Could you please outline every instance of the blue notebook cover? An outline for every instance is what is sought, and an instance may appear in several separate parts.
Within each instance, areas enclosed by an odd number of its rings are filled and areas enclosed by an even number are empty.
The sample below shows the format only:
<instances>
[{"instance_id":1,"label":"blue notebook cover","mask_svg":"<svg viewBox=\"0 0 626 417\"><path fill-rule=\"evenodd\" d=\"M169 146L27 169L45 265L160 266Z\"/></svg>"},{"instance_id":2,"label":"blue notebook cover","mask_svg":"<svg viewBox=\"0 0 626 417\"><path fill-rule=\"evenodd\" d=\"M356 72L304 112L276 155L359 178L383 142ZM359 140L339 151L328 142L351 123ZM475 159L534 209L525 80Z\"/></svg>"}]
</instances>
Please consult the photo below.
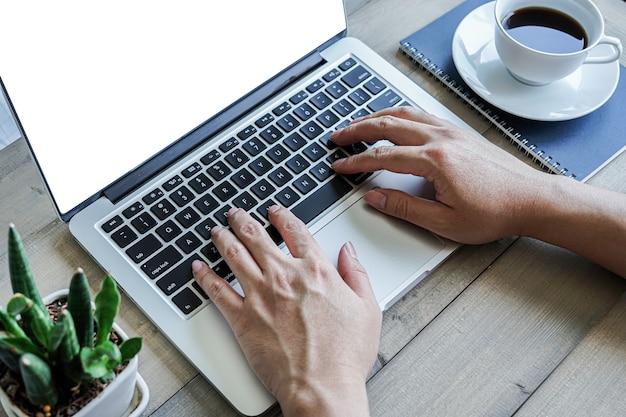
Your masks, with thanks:
<instances>
[{"instance_id":1,"label":"blue notebook cover","mask_svg":"<svg viewBox=\"0 0 626 417\"><path fill-rule=\"evenodd\" d=\"M430 73L496 126L499 130L545 169L552 172L570 176L583 181L626 147L625 117L626 99L626 70L620 65L620 76L616 91L606 103L594 112L579 118L567 121L537 122L511 115L484 102L465 84L456 69L452 57L452 38L458 25L471 11L490 0L467 0L436 20L400 41L400 50L420 66Z\"/></svg>"}]
</instances>

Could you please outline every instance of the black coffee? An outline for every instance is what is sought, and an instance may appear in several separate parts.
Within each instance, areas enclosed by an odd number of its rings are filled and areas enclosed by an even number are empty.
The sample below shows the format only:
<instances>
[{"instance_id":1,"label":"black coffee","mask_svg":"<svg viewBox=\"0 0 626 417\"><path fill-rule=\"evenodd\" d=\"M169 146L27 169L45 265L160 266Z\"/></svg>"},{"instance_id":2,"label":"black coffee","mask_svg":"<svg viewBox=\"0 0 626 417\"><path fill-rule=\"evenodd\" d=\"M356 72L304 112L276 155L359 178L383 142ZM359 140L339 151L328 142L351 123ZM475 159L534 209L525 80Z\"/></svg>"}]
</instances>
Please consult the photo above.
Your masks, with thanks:
<instances>
[{"instance_id":1,"label":"black coffee","mask_svg":"<svg viewBox=\"0 0 626 417\"><path fill-rule=\"evenodd\" d=\"M581 24L568 15L556 10L540 7L527 7L516 10L505 17L502 23L506 31L517 41L533 49L545 52L561 54L576 52L585 48L588 43L587 35Z\"/></svg>"}]
</instances>

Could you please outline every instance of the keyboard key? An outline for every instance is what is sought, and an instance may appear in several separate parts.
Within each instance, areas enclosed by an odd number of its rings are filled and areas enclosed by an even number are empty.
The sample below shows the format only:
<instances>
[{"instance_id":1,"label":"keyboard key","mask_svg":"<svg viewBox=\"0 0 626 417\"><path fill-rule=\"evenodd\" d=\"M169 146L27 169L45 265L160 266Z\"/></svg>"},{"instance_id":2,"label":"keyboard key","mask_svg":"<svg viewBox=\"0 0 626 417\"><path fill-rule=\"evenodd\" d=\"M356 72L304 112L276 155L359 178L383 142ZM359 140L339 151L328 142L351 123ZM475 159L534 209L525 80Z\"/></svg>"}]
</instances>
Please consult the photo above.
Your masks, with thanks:
<instances>
[{"instance_id":1,"label":"keyboard key","mask_svg":"<svg viewBox=\"0 0 626 417\"><path fill-rule=\"evenodd\" d=\"M213 242L210 243L202 248L200 252L210 261L208 262L214 262L218 261L221 257L221 255L217 249Z\"/></svg>"},{"instance_id":2,"label":"keyboard key","mask_svg":"<svg viewBox=\"0 0 626 417\"><path fill-rule=\"evenodd\" d=\"M333 69L330 71L322 77L324 80L328 82L338 77L341 73L340 71L336 69Z\"/></svg>"},{"instance_id":3,"label":"keyboard key","mask_svg":"<svg viewBox=\"0 0 626 417\"><path fill-rule=\"evenodd\" d=\"M353 88L360 84L372 75L367 69L366 70L363 66L359 65L343 77L342 76L341 80L350 87Z\"/></svg>"},{"instance_id":4,"label":"keyboard key","mask_svg":"<svg viewBox=\"0 0 626 417\"><path fill-rule=\"evenodd\" d=\"M381 81L377 78L376 77L371 80L367 82L364 86L366 89L368 91L374 95L378 94L386 88L386 85Z\"/></svg>"},{"instance_id":5,"label":"keyboard key","mask_svg":"<svg viewBox=\"0 0 626 417\"><path fill-rule=\"evenodd\" d=\"M337 160L342 159L347 157L348 155L345 151L340 148L338 148L328 156L327 156L326 160L331 164Z\"/></svg>"},{"instance_id":6,"label":"keyboard key","mask_svg":"<svg viewBox=\"0 0 626 417\"><path fill-rule=\"evenodd\" d=\"M124 248L134 241L138 238L137 234L127 225L125 225L111 234L111 237L116 243L120 248Z\"/></svg>"},{"instance_id":7,"label":"keyboard key","mask_svg":"<svg viewBox=\"0 0 626 417\"><path fill-rule=\"evenodd\" d=\"M189 181L190 187L198 194L205 192L209 187L213 185L212 181L203 173L201 173Z\"/></svg>"},{"instance_id":8,"label":"keyboard key","mask_svg":"<svg viewBox=\"0 0 626 417\"><path fill-rule=\"evenodd\" d=\"M218 221L220 223L224 226L228 226L228 211L232 208L231 206L227 204L216 211L215 216L215 217Z\"/></svg>"},{"instance_id":9,"label":"keyboard key","mask_svg":"<svg viewBox=\"0 0 626 417\"><path fill-rule=\"evenodd\" d=\"M211 229L217 225L212 219L208 218L207 218L195 227L194 229L202 238L206 240L210 240L211 238Z\"/></svg>"},{"instance_id":10,"label":"keyboard key","mask_svg":"<svg viewBox=\"0 0 626 417\"><path fill-rule=\"evenodd\" d=\"M266 154L274 163L279 163L284 160L290 155L288 151L280 144L278 144L269 150Z\"/></svg>"},{"instance_id":11,"label":"keyboard key","mask_svg":"<svg viewBox=\"0 0 626 417\"><path fill-rule=\"evenodd\" d=\"M267 180L262 179L251 187L251 191L260 199L264 199L268 197L275 191L275 187L270 184Z\"/></svg>"},{"instance_id":12,"label":"keyboard key","mask_svg":"<svg viewBox=\"0 0 626 417\"><path fill-rule=\"evenodd\" d=\"M271 199L269 199L261 204L257 209L257 212L266 219L268 219L268 212L269 208L277 204Z\"/></svg>"},{"instance_id":13,"label":"keyboard key","mask_svg":"<svg viewBox=\"0 0 626 417\"><path fill-rule=\"evenodd\" d=\"M392 90L388 90L383 94L368 104L367 107L373 112L374 112L390 107L392 107L401 101L402 99L396 92Z\"/></svg>"},{"instance_id":14,"label":"keyboard key","mask_svg":"<svg viewBox=\"0 0 626 417\"><path fill-rule=\"evenodd\" d=\"M332 132L328 132L320 138L320 142L327 148L330 150L337 148L337 145L333 142L331 141L330 136Z\"/></svg>"},{"instance_id":15,"label":"keyboard key","mask_svg":"<svg viewBox=\"0 0 626 417\"><path fill-rule=\"evenodd\" d=\"M200 296L206 300L209 300L209 297L200 286L197 281L193 281L192 284L192 286Z\"/></svg>"},{"instance_id":16,"label":"keyboard key","mask_svg":"<svg viewBox=\"0 0 626 417\"><path fill-rule=\"evenodd\" d=\"M189 228L199 221L201 218L199 214L191 207L188 207L175 215L175 219L185 228Z\"/></svg>"},{"instance_id":17,"label":"keyboard key","mask_svg":"<svg viewBox=\"0 0 626 417\"><path fill-rule=\"evenodd\" d=\"M258 201L252 197L252 195L246 191L245 191L233 199L233 203L236 207L244 209L245 211L249 211L253 209L257 205Z\"/></svg>"},{"instance_id":18,"label":"keyboard key","mask_svg":"<svg viewBox=\"0 0 626 417\"><path fill-rule=\"evenodd\" d=\"M243 140L247 139L253 135L257 132L257 130L254 126L250 125L249 125L238 133L237 132L237 137L242 140Z\"/></svg>"},{"instance_id":19,"label":"keyboard key","mask_svg":"<svg viewBox=\"0 0 626 417\"><path fill-rule=\"evenodd\" d=\"M206 170L212 178L217 181L223 179L232 172L230 168L222 161L217 161Z\"/></svg>"},{"instance_id":20,"label":"keyboard key","mask_svg":"<svg viewBox=\"0 0 626 417\"><path fill-rule=\"evenodd\" d=\"M339 118L335 113L329 110L327 110L318 116L317 119L324 127L329 128L334 125L338 123L340 119Z\"/></svg>"},{"instance_id":21,"label":"keyboard key","mask_svg":"<svg viewBox=\"0 0 626 417\"><path fill-rule=\"evenodd\" d=\"M206 215L212 212L218 208L219 204L216 199L209 194L205 194L205 195L199 198L198 201L194 202L194 206L200 210L204 215Z\"/></svg>"},{"instance_id":22,"label":"keyboard key","mask_svg":"<svg viewBox=\"0 0 626 417\"><path fill-rule=\"evenodd\" d=\"M353 58L349 58L338 66L343 71L344 71L348 70L353 67L357 64L356 62Z\"/></svg>"},{"instance_id":23,"label":"keyboard key","mask_svg":"<svg viewBox=\"0 0 626 417\"><path fill-rule=\"evenodd\" d=\"M202 170L201 164L197 163L193 163L193 164L189 166L182 170L181 174L186 178L189 178Z\"/></svg>"},{"instance_id":24,"label":"keyboard key","mask_svg":"<svg viewBox=\"0 0 626 417\"><path fill-rule=\"evenodd\" d=\"M278 120L277 125L286 132L290 132L294 129L300 125L300 123L295 117L290 114L289 114L284 117Z\"/></svg>"},{"instance_id":25,"label":"keyboard key","mask_svg":"<svg viewBox=\"0 0 626 417\"><path fill-rule=\"evenodd\" d=\"M163 224L156 229L156 233L166 242L168 242L172 240L182 232L179 226L171 220L169 220Z\"/></svg>"},{"instance_id":26,"label":"keyboard key","mask_svg":"<svg viewBox=\"0 0 626 417\"><path fill-rule=\"evenodd\" d=\"M169 196L172 201L179 207L182 207L191 202L195 197L194 193L185 186L182 186L174 192Z\"/></svg>"},{"instance_id":27,"label":"keyboard key","mask_svg":"<svg viewBox=\"0 0 626 417\"><path fill-rule=\"evenodd\" d=\"M318 160L324 156L326 152L324 150L318 143L313 143L306 148L305 148L303 152L310 160L314 162Z\"/></svg>"},{"instance_id":28,"label":"keyboard key","mask_svg":"<svg viewBox=\"0 0 626 417\"><path fill-rule=\"evenodd\" d=\"M252 183L257 178L245 168L239 171L234 175L230 177L230 180L234 182L238 187L243 189Z\"/></svg>"},{"instance_id":29,"label":"keyboard key","mask_svg":"<svg viewBox=\"0 0 626 417\"><path fill-rule=\"evenodd\" d=\"M176 175L162 185L165 190L166 191L170 191L177 187L179 185L183 183L183 179L178 175Z\"/></svg>"},{"instance_id":30,"label":"keyboard key","mask_svg":"<svg viewBox=\"0 0 626 417\"><path fill-rule=\"evenodd\" d=\"M162 190L158 188L152 191L142 198L145 204L150 205L152 204L160 198L164 196L164 194Z\"/></svg>"},{"instance_id":31,"label":"keyboard key","mask_svg":"<svg viewBox=\"0 0 626 417\"><path fill-rule=\"evenodd\" d=\"M124 217L128 219L133 217L144 209L144 205L140 202L136 202L130 206L123 211L122 213Z\"/></svg>"},{"instance_id":32,"label":"keyboard key","mask_svg":"<svg viewBox=\"0 0 626 417\"><path fill-rule=\"evenodd\" d=\"M365 103L369 100L370 100L371 96L362 89L358 87L358 89L349 94L348 97L351 100L357 105L361 105Z\"/></svg>"},{"instance_id":33,"label":"keyboard key","mask_svg":"<svg viewBox=\"0 0 626 417\"><path fill-rule=\"evenodd\" d=\"M230 138L219 145L219 149L223 152L228 152L239 144L238 140L234 138Z\"/></svg>"},{"instance_id":34,"label":"keyboard key","mask_svg":"<svg viewBox=\"0 0 626 417\"><path fill-rule=\"evenodd\" d=\"M233 273L231 269L230 269L225 261L221 261L216 265L212 268L216 274L224 279L229 282L232 282L235 278Z\"/></svg>"},{"instance_id":35,"label":"keyboard key","mask_svg":"<svg viewBox=\"0 0 626 417\"><path fill-rule=\"evenodd\" d=\"M319 80L316 80L312 83L306 87L306 90L312 93L320 89L324 86L324 82L323 81L318 79Z\"/></svg>"},{"instance_id":36,"label":"keyboard key","mask_svg":"<svg viewBox=\"0 0 626 417\"><path fill-rule=\"evenodd\" d=\"M303 104L295 108L294 113L298 117L303 121L305 121L309 119L316 114L316 110L308 104L307 103L303 103Z\"/></svg>"},{"instance_id":37,"label":"keyboard key","mask_svg":"<svg viewBox=\"0 0 626 417\"><path fill-rule=\"evenodd\" d=\"M219 151L214 149L203 156L200 160L204 165L208 165L219 158L222 155Z\"/></svg>"},{"instance_id":38,"label":"keyboard key","mask_svg":"<svg viewBox=\"0 0 626 417\"><path fill-rule=\"evenodd\" d=\"M249 161L249 156L245 155L243 151L239 149L236 149L231 152L225 156L226 161L235 169L241 167L245 163Z\"/></svg>"},{"instance_id":39,"label":"keyboard key","mask_svg":"<svg viewBox=\"0 0 626 417\"><path fill-rule=\"evenodd\" d=\"M266 173L272 168L272 165L265 157L261 156L252 163L247 166L258 175L262 175Z\"/></svg>"},{"instance_id":40,"label":"keyboard key","mask_svg":"<svg viewBox=\"0 0 626 417\"><path fill-rule=\"evenodd\" d=\"M265 140L268 144L272 144L276 142L276 141L284 136L284 134L274 126L270 126L263 130L260 134L261 138Z\"/></svg>"},{"instance_id":41,"label":"keyboard key","mask_svg":"<svg viewBox=\"0 0 626 417\"><path fill-rule=\"evenodd\" d=\"M288 137L283 141L291 150L295 151L307 144L307 140L303 138L300 134L296 133L294 133Z\"/></svg>"},{"instance_id":42,"label":"keyboard key","mask_svg":"<svg viewBox=\"0 0 626 417\"><path fill-rule=\"evenodd\" d=\"M315 166L309 171L318 181L322 182L330 177L333 173L332 169L326 163L322 162Z\"/></svg>"},{"instance_id":43,"label":"keyboard key","mask_svg":"<svg viewBox=\"0 0 626 417\"><path fill-rule=\"evenodd\" d=\"M329 105L332 101L325 93L321 92L311 98L310 102L319 110L323 109Z\"/></svg>"},{"instance_id":44,"label":"keyboard key","mask_svg":"<svg viewBox=\"0 0 626 417\"><path fill-rule=\"evenodd\" d=\"M279 202L281 204L285 207L289 207L299 200L300 196L292 189L290 187L286 187L278 192L275 197Z\"/></svg>"},{"instance_id":45,"label":"keyboard key","mask_svg":"<svg viewBox=\"0 0 626 417\"><path fill-rule=\"evenodd\" d=\"M201 258L197 255L195 255L186 260L157 281L157 286L162 290L165 295L170 295L177 291L193 279L191 265L193 261Z\"/></svg>"},{"instance_id":46,"label":"keyboard key","mask_svg":"<svg viewBox=\"0 0 626 417\"><path fill-rule=\"evenodd\" d=\"M105 222L101 227L104 232L109 233L121 225L123 222L122 218L118 215L117 215Z\"/></svg>"},{"instance_id":47,"label":"keyboard key","mask_svg":"<svg viewBox=\"0 0 626 417\"><path fill-rule=\"evenodd\" d=\"M257 155L265 149L267 148L267 145L262 141L256 138L252 138L246 142L242 146L246 152L248 152L251 156L255 156Z\"/></svg>"},{"instance_id":48,"label":"keyboard key","mask_svg":"<svg viewBox=\"0 0 626 417\"><path fill-rule=\"evenodd\" d=\"M275 114L273 115L279 116L283 114L291 109L291 105L289 103L285 102L283 102L271 111Z\"/></svg>"},{"instance_id":49,"label":"keyboard key","mask_svg":"<svg viewBox=\"0 0 626 417\"><path fill-rule=\"evenodd\" d=\"M330 87L326 88L326 92L332 96L333 98L337 99L347 93L347 88L341 83L337 81L329 86Z\"/></svg>"},{"instance_id":50,"label":"keyboard key","mask_svg":"<svg viewBox=\"0 0 626 417\"><path fill-rule=\"evenodd\" d=\"M202 243L201 241L193 232L189 231L178 239L176 240L176 244L185 254L189 254L199 247Z\"/></svg>"},{"instance_id":51,"label":"keyboard key","mask_svg":"<svg viewBox=\"0 0 626 417\"><path fill-rule=\"evenodd\" d=\"M271 114L267 113L256 121L255 124L257 127L262 128L267 125L273 122L274 118Z\"/></svg>"},{"instance_id":52,"label":"keyboard key","mask_svg":"<svg viewBox=\"0 0 626 417\"><path fill-rule=\"evenodd\" d=\"M152 206L150 210L161 220L163 220L175 212L175 208L172 203L165 199L159 201L156 205Z\"/></svg>"},{"instance_id":53,"label":"keyboard key","mask_svg":"<svg viewBox=\"0 0 626 417\"><path fill-rule=\"evenodd\" d=\"M189 288L185 288L173 297L172 296L172 300L177 307L185 314L187 315L189 314L199 307L202 303L201 299Z\"/></svg>"},{"instance_id":54,"label":"keyboard key","mask_svg":"<svg viewBox=\"0 0 626 417\"><path fill-rule=\"evenodd\" d=\"M149 278L154 279L161 275L182 259L182 255L172 246L168 246L145 263L140 267Z\"/></svg>"},{"instance_id":55,"label":"keyboard key","mask_svg":"<svg viewBox=\"0 0 626 417\"><path fill-rule=\"evenodd\" d=\"M315 121L311 121L301 128L300 130L307 138L312 139L313 139L318 136L324 131Z\"/></svg>"},{"instance_id":56,"label":"keyboard key","mask_svg":"<svg viewBox=\"0 0 626 417\"><path fill-rule=\"evenodd\" d=\"M308 223L332 205L338 201L352 190L352 186L341 177L335 176L332 180L322 186L311 194L299 204L291 209L292 213L302 220L305 224Z\"/></svg>"},{"instance_id":57,"label":"keyboard key","mask_svg":"<svg viewBox=\"0 0 626 417\"><path fill-rule=\"evenodd\" d=\"M298 154L297 154L291 158L286 164L288 168L294 172L295 174L299 174L300 173L310 166L310 164L302 155Z\"/></svg>"},{"instance_id":58,"label":"keyboard key","mask_svg":"<svg viewBox=\"0 0 626 417\"><path fill-rule=\"evenodd\" d=\"M149 234L128 249L126 250L126 254L136 263L142 262L162 247L162 243L153 235Z\"/></svg>"},{"instance_id":59,"label":"keyboard key","mask_svg":"<svg viewBox=\"0 0 626 417\"><path fill-rule=\"evenodd\" d=\"M224 181L216 187L212 191L214 195L218 197L222 201L226 201L235 195L237 191L235 187L227 181Z\"/></svg>"},{"instance_id":60,"label":"keyboard key","mask_svg":"<svg viewBox=\"0 0 626 417\"><path fill-rule=\"evenodd\" d=\"M355 119L366 116L370 114L371 113L364 109L361 109L355 113L350 117L353 119Z\"/></svg>"},{"instance_id":61,"label":"keyboard key","mask_svg":"<svg viewBox=\"0 0 626 417\"><path fill-rule=\"evenodd\" d=\"M348 100L344 99L343 99L333 106L333 110L334 110L340 115L344 117L349 115L351 113L356 109L354 105L351 104Z\"/></svg>"},{"instance_id":62,"label":"keyboard key","mask_svg":"<svg viewBox=\"0 0 626 417\"><path fill-rule=\"evenodd\" d=\"M308 94L304 91L299 91L288 100L293 104L297 104L304 100L308 97Z\"/></svg>"},{"instance_id":63,"label":"keyboard key","mask_svg":"<svg viewBox=\"0 0 626 417\"><path fill-rule=\"evenodd\" d=\"M157 225L157 221L147 212L143 212L137 217L131 221L132 226L141 234L145 233L155 226Z\"/></svg>"},{"instance_id":64,"label":"keyboard key","mask_svg":"<svg viewBox=\"0 0 626 417\"><path fill-rule=\"evenodd\" d=\"M269 179L275 184L279 187L281 187L289 182L293 177L284 167L279 167L268 175Z\"/></svg>"},{"instance_id":65,"label":"keyboard key","mask_svg":"<svg viewBox=\"0 0 626 417\"><path fill-rule=\"evenodd\" d=\"M305 194L306 194L312 191L315 187L317 183L309 176L309 175L305 174L299 178L295 181L293 183L294 187L296 187L300 193Z\"/></svg>"}]
</instances>

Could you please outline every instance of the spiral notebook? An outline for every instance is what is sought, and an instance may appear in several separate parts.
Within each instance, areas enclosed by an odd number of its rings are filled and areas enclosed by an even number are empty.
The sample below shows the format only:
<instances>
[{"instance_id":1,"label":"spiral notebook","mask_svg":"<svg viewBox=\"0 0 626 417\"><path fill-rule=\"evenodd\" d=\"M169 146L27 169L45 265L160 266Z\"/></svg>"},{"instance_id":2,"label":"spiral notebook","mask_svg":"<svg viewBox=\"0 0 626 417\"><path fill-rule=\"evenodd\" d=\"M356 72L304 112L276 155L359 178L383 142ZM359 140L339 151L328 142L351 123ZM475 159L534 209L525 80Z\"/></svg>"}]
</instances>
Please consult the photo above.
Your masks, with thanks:
<instances>
[{"instance_id":1,"label":"spiral notebook","mask_svg":"<svg viewBox=\"0 0 626 417\"><path fill-rule=\"evenodd\" d=\"M467 0L441 17L419 30L409 35L400 41L400 50L420 67L429 73L491 123L505 136L547 171L572 177L583 182L626 148L626 135L623 129L626 104L626 77L624 67L620 65L620 74L616 91L606 103L592 113L572 120L562 121L535 121L512 115L485 102L464 83L454 64L452 56L452 41L456 28L463 19L476 8L488 2L487 0Z\"/></svg>"}]
</instances>

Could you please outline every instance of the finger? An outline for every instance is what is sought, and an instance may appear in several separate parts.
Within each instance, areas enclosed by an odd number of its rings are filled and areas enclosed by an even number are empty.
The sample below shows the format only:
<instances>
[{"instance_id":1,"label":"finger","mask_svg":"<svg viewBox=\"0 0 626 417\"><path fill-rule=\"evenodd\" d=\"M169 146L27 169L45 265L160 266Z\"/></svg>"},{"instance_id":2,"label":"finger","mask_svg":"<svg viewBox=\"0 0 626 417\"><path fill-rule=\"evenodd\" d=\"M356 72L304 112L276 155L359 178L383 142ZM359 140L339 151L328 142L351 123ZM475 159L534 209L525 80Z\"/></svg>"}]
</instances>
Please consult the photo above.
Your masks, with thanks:
<instances>
[{"instance_id":1,"label":"finger","mask_svg":"<svg viewBox=\"0 0 626 417\"><path fill-rule=\"evenodd\" d=\"M445 126L448 122L424 111L414 107L406 106L401 106L399 107L390 107L368 115L355 120L351 123L357 123L361 121L387 115L396 117L412 121L428 124L435 126Z\"/></svg>"},{"instance_id":2,"label":"finger","mask_svg":"<svg viewBox=\"0 0 626 417\"><path fill-rule=\"evenodd\" d=\"M220 277L204 262L196 260L192 264L192 272L195 279L203 290L222 313L229 323L237 317L243 306L243 299L230 285L227 281Z\"/></svg>"},{"instance_id":3,"label":"finger","mask_svg":"<svg viewBox=\"0 0 626 417\"><path fill-rule=\"evenodd\" d=\"M308 229L300 219L284 207L276 205L269 208L268 212L271 223L274 225L283 238L288 249L292 256L296 258L327 257L310 233Z\"/></svg>"},{"instance_id":4,"label":"finger","mask_svg":"<svg viewBox=\"0 0 626 417\"><path fill-rule=\"evenodd\" d=\"M377 303L368 275L358 259L355 248L351 242L347 242L340 250L338 257L338 271L346 283L355 293L361 297L369 300L374 303Z\"/></svg>"},{"instance_id":5,"label":"finger","mask_svg":"<svg viewBox=\"0 0 626 417\"><path fill-rule=\"evenodd\" d=\"M401 191L390 189L372 189L364 195L364 200L372 207L384 213L411 223L445 237L451 237L447 227L449 216L452 208L440 202L421 198L413 196Z\"/></svg>"},{"instance_id":6,"label":"finger","mask_svg":"<svg viewBox=\"0 0 626 417\"><path fill-rule=\"evenodd\" d=\"M338 173L345 174L350 174L360 172L371 172L381 170L385 170L398 173L412 174L429 178L433 167L432 157L430 149L419 148L415 147L382 146L358 154L337 160L332 165L332 169Z\"/></svg>"},{"instance_id":7,"label":"finger","mask_svg":"<svg viewBox=\"0 0 626 417\"><path fill-rule=\"evenodd\" d=\"M229 223L238 240L242 242L245 246L248 252L260 269L265 269L272 260L283 257L284 253L280 251L261 224L246 212L242 209L231 209L228 213Z\"/></svg>"}]
</instances>

